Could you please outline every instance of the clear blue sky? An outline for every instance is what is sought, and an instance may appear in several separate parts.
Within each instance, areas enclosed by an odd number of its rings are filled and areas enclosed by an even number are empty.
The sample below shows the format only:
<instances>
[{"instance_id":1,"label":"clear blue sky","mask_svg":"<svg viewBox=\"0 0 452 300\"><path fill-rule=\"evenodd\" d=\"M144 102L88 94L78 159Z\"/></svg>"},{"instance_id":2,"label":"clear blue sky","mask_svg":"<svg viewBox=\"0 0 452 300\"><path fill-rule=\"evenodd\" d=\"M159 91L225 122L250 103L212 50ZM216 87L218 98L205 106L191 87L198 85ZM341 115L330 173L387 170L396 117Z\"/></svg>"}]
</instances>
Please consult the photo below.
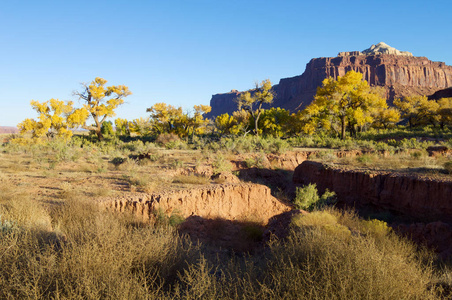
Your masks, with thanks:
<instances>
[{"instance_id":1,"label":"clear blue sky","mask_svg":"<svg viewBox=\"0 0 452 300\"><path fill-rule=\"evenodd\" d=\"M147 116L146 109L159 101L188 109L197 104L208 104L212 94L227 92L232 89L245 90L251 88L254 82L268 78L275 84L281 78L300 75L311 58L336 56L339 51L363 50L381 41L400 50L452 65L452 0L420 1L336 1L248 1L244 0L126 1L29 1L1 0L0 5L0 126L14 126L27 117L36 118L36 113L29 107L30 100L46 101L50 99L73 100L72 91L79 89L81 82L89 82L98 76L107 79L109 84L126 84L133 93L117 111L117 117L131 119Z\"/></svg>"}]
</instances>

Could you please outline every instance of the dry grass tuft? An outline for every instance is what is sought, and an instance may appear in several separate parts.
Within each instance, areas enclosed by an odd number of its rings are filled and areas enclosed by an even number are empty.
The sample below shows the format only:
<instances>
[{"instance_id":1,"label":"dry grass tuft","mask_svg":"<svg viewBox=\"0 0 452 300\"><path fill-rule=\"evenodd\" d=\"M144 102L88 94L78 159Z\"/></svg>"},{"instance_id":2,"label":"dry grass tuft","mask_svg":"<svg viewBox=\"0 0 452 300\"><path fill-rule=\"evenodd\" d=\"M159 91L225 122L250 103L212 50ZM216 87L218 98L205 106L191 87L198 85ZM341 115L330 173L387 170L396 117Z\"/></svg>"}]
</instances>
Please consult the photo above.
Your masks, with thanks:
<instances>
[{"instance_id":1,"label":"dry grass tuft","mask_svg":"<svg viewBox=\"0 0 452 300\"><path fill-rule=\"evenodd\" d=\"M210 182L210 178L202 176L194 175L179 175L174 177L172 182L175 183L185 184L198 185L202 185L207 184Z\"/></svg>"}]
</instances>

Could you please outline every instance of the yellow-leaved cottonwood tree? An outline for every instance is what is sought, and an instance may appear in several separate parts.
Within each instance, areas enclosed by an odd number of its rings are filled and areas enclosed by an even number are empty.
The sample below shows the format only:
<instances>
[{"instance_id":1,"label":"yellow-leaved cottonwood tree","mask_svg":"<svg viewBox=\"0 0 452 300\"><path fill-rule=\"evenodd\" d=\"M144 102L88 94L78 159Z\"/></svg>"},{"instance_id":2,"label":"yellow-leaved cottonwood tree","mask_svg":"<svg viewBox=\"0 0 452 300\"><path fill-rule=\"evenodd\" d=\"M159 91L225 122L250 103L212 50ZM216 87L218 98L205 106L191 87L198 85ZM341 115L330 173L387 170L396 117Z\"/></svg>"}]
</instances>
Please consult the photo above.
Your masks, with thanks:
<instances>
[{"instance_id":1,"label":"yellow-leaved cottonwood tree","mask_svg":"<svg viewBox=\"0 0 452 300\"><path fill-rule=\"evenodd\" d=\"M155 135L158 135L164 133L173 133L181 137L188 137L191 133L192 137L195 134L203 134L205 125L209 122L204 117L205 114L211 111L211 107L207 105L194 105L193 110L194 110L193 114L185 113L183 112L182 107L175 107L162 102L163 103L156 103L145 111L152 113L150 115L150 121Z\"/></svg>"},{"instance_id":2,"label":"yellow-leaved cottonwood tree","mask_svg":"<svg viewBox=\"0 0 452 300\"><path fill-rule=\"evenodd\" d=\"M83 88L81 92L75 90L74 95L78 96L81 100L86 101L83 107L87 110L93 119L95 124L91 126L84 124L83 128L94 131L100 140L104 139L101 131L102 123L109 117L115 116L115 109L120 105L124 103L124 98L132 94L126 85L106 86L107 80L97 77L89 84L82 84Z\"/></svg>"},{"instance_id":3,"label":"yellow-leaved cottonwood tree","mask_svg":"<svg viewBox=\"0 0 452 300\"><path fill-rule=\"evenodd\" d=\"M401 115L398 109L393 107L389 107L391 108L386 108L378 109L374 115L374 119L373 124L374 127L379 128L384 127L382 128L386 129L394 127L396 123L400 121Z\"/></svg>"},{"instance_id":4,"label":"yellow-leaved cottonwood tree","mask_svg":"<svg viewBox=\"0 0 452 300\"><path fill-rule=\"evenodd\" d=\"M32 100L30 104L35 111L39 114L38 120L32 119L26 119L17 125L21 134L31 133L33 142L37 143L41 141L43 137L57 137L67 141L71 138L72 134L71 128L77 127L83 124L88 116L88 111L84 109L74 109L73 102L70 101L66 102L55 99L50 99L50 100L42 103ZM24 143L27 140L19 138L18 142Z\"/></svg>"},{"instance_id":5,"label":"yellow-leaved cottonwood tree","mask_svg":"<svg viewBox=\"0 0 452 300\"><path fill-rule=\"evenodd\" d=\"M439 117L437 114L438 113L439 105L436 101L432 100L428 100L426 96L415 95L413 96L405 97L402 99L394 99L394 105L401 111L402 117L408 120L410 128L417 125L426 124L435 124Z\"/></svg>"},{"instance_id":6,"label":"yellow-leaved cottonwood tree","mask_svg":"<svg viewBox=\"0 0 452 300\"><path fill-rule=\"evenodd\" d=\"M71 129L80 126L85 129L92 130L96 133L99 139L103 139L102 128L102 124L107 118L115 115L114 110L120 105L124 103L124 98L131 94L127 86L122 85L105 87L107 80L97 77L88 85L83 83L84 89L82 92L74 92L74 95L87 102L81 108L75 109L72 101L61 101L57 99L52 99L42 103L32 100L30 106L39 113L38 120L31 119L27 119L17 125L21 134L31 133L32 137L30 141L37 142L42 141L42 137L55 137L69 140L72 135ZM90 115L94 118L95 126L87 126L86 121ZM16 142L26 143L26 139L20 137Z\"/></svg>"},{"instance_id":7,"label":"yellow-leaved cottonwood tree","mask_svg":"<svg viewBox=\"0 0 452 300\"><path fill-rule=\"evenodd\" d=\"M259 119L263 111L262 107L264 103L265 104L272 104L274 97L274 93L271 89L272 85L269 79L265 79L260 84L256 83L255 88L249 91L240 94L236 101L237 101L239 110L243 109L249 113L254 122L254 133L257 137L259 134Z\"/></svg>"},{"instance_id":8,"label":"yellow-leaved cottonwood tree","mask_svg":"<svg viewBox=\"0 0 452 300\"><path fill-rule=\"evenodd\" d=\"M446 125L452 125L452 98L442 98L437 101L439 107L438 108L438 116L439 122L441 129L444 129L445 124Z\"/></svg>"},{"instance_id":9,"label":"yellow-leaved cottonwood tree","mask_svg":"<svg viewBox=\"0 0 452 300\"><path fill-rule=\"evenodd\" d=\"M347 126L354 136L356 126L362 126L367 123L371 123L376 109L388 107L386 101L377 91L373 90L363 78L362 74L354 71L349 71L343 76L339 76L336 81L331 77L326 79L322 82L322 86L317 89L317 93L313 102L305 109L304 114L308 121L304 127L304 132L311 133L318 127L329 129L338 124L340 131L341 140L345 138Z\"/></svg>"}]
</instances>

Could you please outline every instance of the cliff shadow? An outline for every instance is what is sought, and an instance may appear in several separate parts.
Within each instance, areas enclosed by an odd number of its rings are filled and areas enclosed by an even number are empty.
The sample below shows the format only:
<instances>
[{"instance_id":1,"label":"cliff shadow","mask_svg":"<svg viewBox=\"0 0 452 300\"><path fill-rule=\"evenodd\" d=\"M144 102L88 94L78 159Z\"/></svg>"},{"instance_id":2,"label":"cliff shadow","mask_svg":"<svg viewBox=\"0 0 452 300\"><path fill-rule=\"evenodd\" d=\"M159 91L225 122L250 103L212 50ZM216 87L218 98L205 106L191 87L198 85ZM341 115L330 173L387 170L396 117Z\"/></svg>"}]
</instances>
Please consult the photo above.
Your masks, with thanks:
<instances>
[{"instance_id":1,"label":"cliff shadow","mask_svg":"<svg viewBox=\"0 0 452 300\"><path fill-rule=\"evenodd\" d=\"M262 223L244 220L230 220L222 218L216 218L210 219L195 215L188 217L177 227L180 235L188 235L194 243L200 242L207 248L213 250L218 254L219 250L224 250L230 254L237 253L241 253L256 254L265 249L268 243L274 239L285 239L289 232L292 219L295 215L306 214L306 212L301 210L291 210L271 217L266 225Z\"/></svg>"},{"instance_id":2,"label":"cliff shadow","mask_svg":"<svg viewBox=\"0 0 452 300\"><path fill-rule=\"evenodd\" d=\"M265 245L264 238L265 226L260 223L249 221L241 221L218 218L209 219L194 215L187 218L182 223L178 225L178 231L180 235L188 235L194 243L200 242L204 247L212 250L218 254L219 251L225 251L231 253L253 253L260 249Z\"/></svg>"}]
</instances>

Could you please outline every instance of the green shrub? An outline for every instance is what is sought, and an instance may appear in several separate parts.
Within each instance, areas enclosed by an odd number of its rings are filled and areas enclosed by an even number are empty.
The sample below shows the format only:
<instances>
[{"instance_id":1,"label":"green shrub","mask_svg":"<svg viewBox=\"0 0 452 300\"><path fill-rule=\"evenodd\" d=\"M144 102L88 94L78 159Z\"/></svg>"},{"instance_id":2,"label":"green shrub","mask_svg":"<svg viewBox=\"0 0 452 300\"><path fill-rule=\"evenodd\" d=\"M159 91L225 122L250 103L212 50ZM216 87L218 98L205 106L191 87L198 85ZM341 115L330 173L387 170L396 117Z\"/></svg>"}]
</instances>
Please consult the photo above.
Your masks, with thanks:
<instances>
[{"instance_id":1,"label":"green shrub","mask_svg":"<svg viewBox=\"0 0 452 300\"><path fill-rule=\"evenodd\" d=\"M102 124L101 128L101 132L104 137L112 136L114 133L113 126L111 121L104 121Z\"/></svg>"},{"instance_id":2,"label":"green shrub","mask_svg":"<svg viewBox=\"0 0 452 300\"><path fill-rule=\"evenodd\" d=\"M362 163L363 164L371 164L374 160L374 156L369 154L365 154L361 155L356 158L358 162Z\"/></svg>"},{"instance_id":3,"label":"green shrub","mask_svg":"<svg viewBox=\"0 0 452 300\"><path fill-rule=\"evenodd\" d=\"M297 187L296 190L296 195L294 201L294 205L296 209L311 210L312 210L316 203L320 200L316 186L316 184L309 184L309 185L302 187Z\"/></svg>"},{"instance_id":4,"label":"green shrub","mask_svg":"<svg viewBox=\"0 0 452 300\"><path fill-rule=\"evenodd\" d=\"M296 193L295 198L293 202L296 209L301 209L309 211L316 209L320 209L328 205L334 204L336 200L336 194L332 191L326 190L324 194L320 198L317 189L316 184L309 184L303 187L296 187Z\"/></svg>"},{"instance_id":5,"label":"green shrub","mask_svg":"<svg viewBox=\"0 0 452 300\"><path fill-rule=\"evenodd\" d=\"M126 161L126 158L120 157L116 157L111 160L111 163L117 168Z\"/></svg>"}]
</instances>

